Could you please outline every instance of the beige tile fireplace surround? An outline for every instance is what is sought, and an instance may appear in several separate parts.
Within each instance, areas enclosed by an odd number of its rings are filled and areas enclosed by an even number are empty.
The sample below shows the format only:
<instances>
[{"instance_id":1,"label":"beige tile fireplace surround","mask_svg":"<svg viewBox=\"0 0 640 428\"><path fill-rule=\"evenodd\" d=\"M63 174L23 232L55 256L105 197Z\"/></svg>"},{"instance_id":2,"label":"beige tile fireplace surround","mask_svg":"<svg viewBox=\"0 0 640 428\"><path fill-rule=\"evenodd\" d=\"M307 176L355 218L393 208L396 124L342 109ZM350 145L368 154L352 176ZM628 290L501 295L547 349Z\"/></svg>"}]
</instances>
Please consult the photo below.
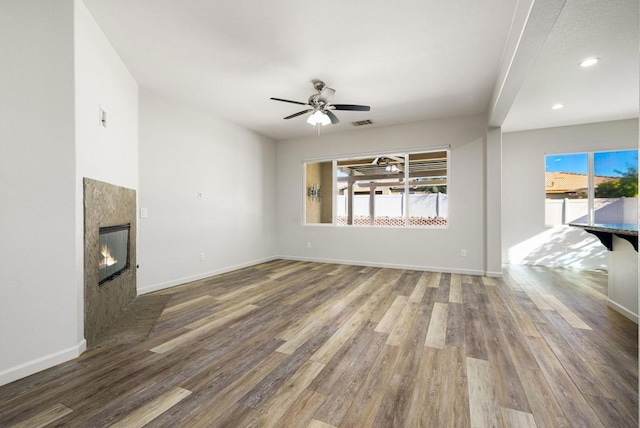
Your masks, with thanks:
<instances>
[{"instance_id":1,"label":"beige tile fireplace surround","mask_svg":"<svg viewBox=\"0 0 640 428\"><path fill-rule=\"evenodd\" d=\"M84 177L84 306L84 326L85 338L89 347L95 340L99 334L115 322L129 304L136 296L136 191ZM99 265L100 261L99 238L99 231L100 227L120 225L130 224L129 243L129 269L111 280L99 285Z\"/></svg>"}]
</instances>

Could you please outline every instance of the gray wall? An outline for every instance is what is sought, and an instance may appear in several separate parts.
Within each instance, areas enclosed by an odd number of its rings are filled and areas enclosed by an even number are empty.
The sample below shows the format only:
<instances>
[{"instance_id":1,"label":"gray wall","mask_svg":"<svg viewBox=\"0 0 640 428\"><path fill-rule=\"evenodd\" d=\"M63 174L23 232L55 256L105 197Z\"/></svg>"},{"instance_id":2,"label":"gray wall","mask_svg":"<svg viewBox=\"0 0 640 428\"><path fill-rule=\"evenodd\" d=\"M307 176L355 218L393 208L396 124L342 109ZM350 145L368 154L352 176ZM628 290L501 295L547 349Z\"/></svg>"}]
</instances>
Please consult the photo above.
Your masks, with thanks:
<instances>
[{"instance_id":1,"label":"gray wall","mask_svg":"<svg viewBox=\"0 0 640 428\"><path fill-rule=\"evenodd\" d=\"M140 180L139 207L148 209L148 217L139 219L139 255L138 288L140 294L183 283L273 258L276 254L276 143L271 139L223 120L204 110L161 97L156 93L143 89L140 93ZM204 260L199 259L204 252Z\"/></svg>"},{"instance_id":2,"label":"gray wall","mask_svg":"<svg viewBox=\"0 0 640 428\"><path fill-rule=\"evenodd\" d=\"M310 137L278 141L278 251L286 258L409 268L478 274L485 272L484 209L484 145L487 128L485 116L472 116L358 130L337 134L316 136L310 126ZM303 219L304 188L303 177L303 161L329 157L357 155L375 151L398 151L404 149L437 147L450 146L448 205L449 227L444 229L415 228L355 227L340 227L329 225L305 225ZM461 255L463 248L468 252L466 258Z\"/></svg>"},{"instance_id":3,"label":"gray wall","mask_svg":"<svg viewBox=\"0 0 640 428\"><path fill-rule=\"evenodd\" d=\"M76 241L83 238L76 235L76 204L74 120L74 54L73 2L69 0L46 2L38 0L3 1L0 17L0 49L2 53L0 111L0 198L2 205L0 228L0 343L0 385L77 356L84 346L82 328L78 320L81 316L80 283L76 272L82 271L82 265L78 265Z\"/></svg>"},{"instance_id":4,"label":"gray wall","mask_svg":"<svg viewBox=\"0 0 640 428\"><path fill-rule=\"evenodd\" d=\"M545 227L545 191L544 187L545 155L552 154L623 149L638 149L638 120L625 120L509 133L503 133L503 168L502 191L503 208L502 217L502 241L503 263L519 263L592 269L607 269L607 252L596 238L581 230L565 226Z\"/></svg>"}]
</instances>

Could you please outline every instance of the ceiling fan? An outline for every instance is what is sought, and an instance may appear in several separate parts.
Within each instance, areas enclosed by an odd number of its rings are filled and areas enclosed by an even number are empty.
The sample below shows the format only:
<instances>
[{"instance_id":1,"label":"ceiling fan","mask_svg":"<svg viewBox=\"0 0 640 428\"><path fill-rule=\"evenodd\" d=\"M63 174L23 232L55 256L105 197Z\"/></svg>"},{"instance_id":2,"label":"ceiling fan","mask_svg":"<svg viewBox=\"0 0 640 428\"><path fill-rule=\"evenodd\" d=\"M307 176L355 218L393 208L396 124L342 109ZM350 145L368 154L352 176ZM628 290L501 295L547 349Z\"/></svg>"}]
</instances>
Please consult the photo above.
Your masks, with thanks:
<instances>
[{"instance_id":1,"label":"ceiling fan","mask_svg":"<svg viewBox=\"0 0 640 428\"><path fill-rule=\"evenodd\" d=\"M317 80L313 81L314 87L318 92L317 94L312 94L309 98L307 103L272 97L269 99L278 101L302 105L311 107L307 109L296 113L283 118L290 119L308 113L313 112L306 121L312 125L316 125L320 124L324 126L330 123L335 124L339 124L339 120L332 110L369 111L371 106L350 104L331 104L330 102L335 92L335 90L326 86L324 82Z\"/></svg>"}]
</instances>

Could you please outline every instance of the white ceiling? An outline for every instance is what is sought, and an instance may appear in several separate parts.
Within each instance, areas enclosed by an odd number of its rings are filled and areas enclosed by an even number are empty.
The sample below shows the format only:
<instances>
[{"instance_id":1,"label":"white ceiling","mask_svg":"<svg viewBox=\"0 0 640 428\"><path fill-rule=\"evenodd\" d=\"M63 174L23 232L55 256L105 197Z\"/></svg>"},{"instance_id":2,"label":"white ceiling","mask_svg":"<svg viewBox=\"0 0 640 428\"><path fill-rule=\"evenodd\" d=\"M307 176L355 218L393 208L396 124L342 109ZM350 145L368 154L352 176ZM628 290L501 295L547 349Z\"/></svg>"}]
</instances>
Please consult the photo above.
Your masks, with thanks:
<instances>
[{"instance_id":1,"label":"white ceiling","mask_svg":"<svg viewBox=\"0 0 640 428\"><path fill-rule=\"evenodd\" d=\"M639 105L639 84L640 74L638 48L640 39L639 12L639 2L635 0L568 0L565 5L530 73L525 80L502 126L503 131L531 129L638 117ZM579 62L588 57L597 57L602 60L595 66L588 68L578 67ZM553 104L564 104L564 109L551 110Z\"/></svg>"},{"instance_id":2,"label":"white ceiling","mask_svg":"<svg viewBox=\"0 0 640 428\"><path fill-rule=\"evenodd\" d=\"M314 91L311 81L318 78L336 90L333 103L372 105L370 112L337 111L341 124L324 127L322 133L353 130L352 121L370 119L378 126L488 112L510 32L516 36L522 28L512 28L517 0L403 0L394 2L379 0L153 0L85 0L85 3L141 87L206 108L223 118L278 140L315 134L302 116L288 120L281 119L305 107L269 100L276 97L305 102ZM638 0L569 0L540 55L519 93L504 125L511 130L572 123L584 116L590 121L637 116L638 82ZM590 72L593 80L578 85L575 76L566 74L582 57L592 52L604 60ZM549 115L549 103L562 102L567 106L560 116Z\"/></svg>"}]
</instances>

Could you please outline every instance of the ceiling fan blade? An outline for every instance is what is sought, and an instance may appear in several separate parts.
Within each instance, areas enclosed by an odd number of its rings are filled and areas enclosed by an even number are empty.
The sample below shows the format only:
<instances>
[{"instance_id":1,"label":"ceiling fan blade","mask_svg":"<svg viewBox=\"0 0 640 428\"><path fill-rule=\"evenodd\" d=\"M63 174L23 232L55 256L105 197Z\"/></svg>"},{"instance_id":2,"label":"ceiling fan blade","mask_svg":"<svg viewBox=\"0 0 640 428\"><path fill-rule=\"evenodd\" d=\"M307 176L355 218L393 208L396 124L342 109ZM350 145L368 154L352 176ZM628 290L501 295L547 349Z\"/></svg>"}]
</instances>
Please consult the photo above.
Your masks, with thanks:
<instances>
[{"instance_id":1,"label":"ceiling fan blade","mask_svg":"<svg viewBox=\"0 0 640 428\"><path fill-rule=\"evenodd\" d=\"M318 100L326 105L329 104L330 101L335 93L335 90L331 88L324 86L320 92Z\"/></svg>"},{"instance_id":2,"label":"ceiling fan blade","mask_svg":"<svg viewBox=\"0 0 640 428\"><path fill-rule=\"evenodd\" d=\"M342 110L361 111L370 111L370 106L363 105L343 104L333 104L332 107L336 110Z\"/></svg>"},{"instance_id":3,"label":"ceiling fan blade","mask_svg":"<svg viewBox=\"0 0 640 428\"><path fill-rule=\"evenodd\" d=\"M308 110L301 111L293 114L286 117L283 118L285 119L290 119L301 115L310 112L314 110L312 109L306 109Z\"/></svg>"},{"instance_id":4,"label":"ceiling fan blade","mask_svg":"<svg viewBox=\"0 0 640 428\"><path fill-rule=\"evenodd\" d=\"M336 124L340 123L339 119L337 117L334 113L329 110L326 110L324 111L330 119L332 124Z\"/></svg>"},{"instance_id":5,"label":"ceiling fan blade","mask_svg":"<svg viewBox=\"0 0 640 428\"><path fill-rule=\"evenodd\" d=\"M290 103L302 105L308 105L307 103L295 101L284 99L271 97L270 99L273 100Z\"/></svg>"}]
</instances>

